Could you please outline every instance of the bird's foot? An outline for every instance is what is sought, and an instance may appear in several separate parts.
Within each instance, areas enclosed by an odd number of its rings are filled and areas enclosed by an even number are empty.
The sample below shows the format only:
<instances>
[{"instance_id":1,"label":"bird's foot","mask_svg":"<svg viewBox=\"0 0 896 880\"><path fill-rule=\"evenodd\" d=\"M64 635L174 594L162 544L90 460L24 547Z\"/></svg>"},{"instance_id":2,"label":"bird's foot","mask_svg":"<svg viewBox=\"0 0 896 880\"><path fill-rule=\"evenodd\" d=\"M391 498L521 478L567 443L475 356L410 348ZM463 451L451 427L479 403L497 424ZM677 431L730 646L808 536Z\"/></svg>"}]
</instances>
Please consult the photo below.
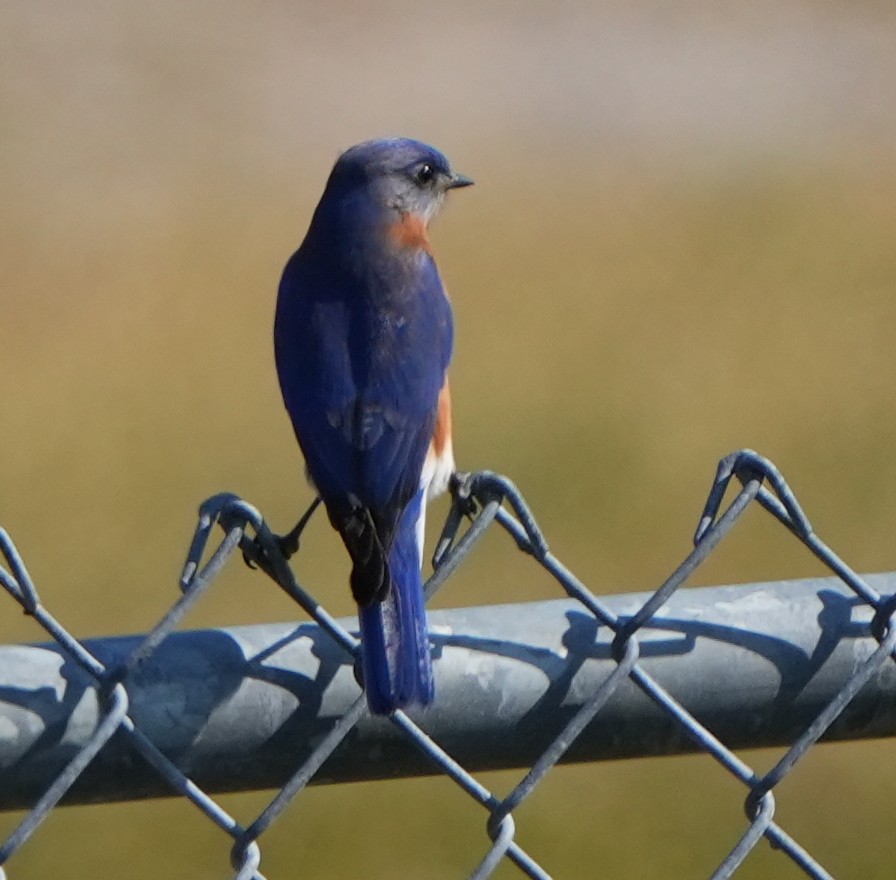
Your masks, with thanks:
<instances>
[{"instance_id":1,"label":"bird's foot","mask_svg":"<svg viewBox=\"0 0 896 880\"><path fill-rule=\"evenodd\" d=\"M461 516L473 517L481 505L476 495L478 473L456 472L452 476L450 486L453 504Z\"/></svg>"},{"instance_id":2,"label":"bird's foot","mask_svg":"<svg viewBox=\"0 0 896 880\"><path fill-rule=\"evenodd\" d=\"M283 535L272 535L273 542L284 560L288 560L299 551L302 532L321 501L318 496L290 531ZM261 540L257 537L245 542L242 548L243 559L247 566L253 569L260 568L268 574L273 577L274 567L268 550L262 544Z\"/></svg>"},{"instance_id":3,"label":"bird's foot","mask_svg":"<svg viewBox=\"0 0 896 880\"><path fill-rule=\"evenodd\" d=\"M451 549L457 537L463 518L473 518L479 507L475 494L475 474L460 472L454 472L449 485L452 496L452 503L432 558L433 569L439 569L448 556Z\"/></svg>"}]
</instances>

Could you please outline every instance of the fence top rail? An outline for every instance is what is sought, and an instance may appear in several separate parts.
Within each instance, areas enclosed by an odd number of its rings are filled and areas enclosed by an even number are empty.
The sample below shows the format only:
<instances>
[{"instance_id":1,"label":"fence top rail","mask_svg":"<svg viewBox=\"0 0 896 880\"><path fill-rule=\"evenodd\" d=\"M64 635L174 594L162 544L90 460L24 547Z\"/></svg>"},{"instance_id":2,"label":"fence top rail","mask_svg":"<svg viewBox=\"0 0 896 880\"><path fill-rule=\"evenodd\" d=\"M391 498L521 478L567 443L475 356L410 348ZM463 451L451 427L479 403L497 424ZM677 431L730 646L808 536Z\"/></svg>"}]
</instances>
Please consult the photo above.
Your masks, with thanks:
<instances>
[{"instance_id":1,"label":"fence top rail","mask_svg":"<svg viewBox=\"0 0 896 880\"><path fill-rule=\"evenodd\" d=\"M346 713L359 696L351 655L312 622L229 627L173 633L126 680L134 724L207 790L214 792L281 785L333 721ZM835 577L689 589L675 593L638 634L641 666L674 698L730 745L771 745L785 742L826 704L878 644L869 631L873 612ZM439 696L433 707L410 715L467 768L494 769L528 765L616 667L613 632L571 600L560 600L431 611L429 618ZM55 644L0 646L0 722L7 734L0 738L0 809L28 805L91 735L104 709L89 676ZM678 753L696 748L657 706L626 681L564 757L570 761ZM434 773L435 768L386 722L366 716L314 778L315 783ZM123 799L171 793L156 773L135 767L128 746L112 741L69 793L69 801ZM896 735L896 664L890 664L860 692L829 732L831 738ZM131 655L143 635L86 640L83 645L109 668ZM651 594L635 593L601 597L621 621L637 613ZM896 572L866 576L867 582L883 594L896 592ZM357 621L345 618L338 623L352 632ZM50 736L64 724L65 736Z\"/></svg>"}]
</instances>

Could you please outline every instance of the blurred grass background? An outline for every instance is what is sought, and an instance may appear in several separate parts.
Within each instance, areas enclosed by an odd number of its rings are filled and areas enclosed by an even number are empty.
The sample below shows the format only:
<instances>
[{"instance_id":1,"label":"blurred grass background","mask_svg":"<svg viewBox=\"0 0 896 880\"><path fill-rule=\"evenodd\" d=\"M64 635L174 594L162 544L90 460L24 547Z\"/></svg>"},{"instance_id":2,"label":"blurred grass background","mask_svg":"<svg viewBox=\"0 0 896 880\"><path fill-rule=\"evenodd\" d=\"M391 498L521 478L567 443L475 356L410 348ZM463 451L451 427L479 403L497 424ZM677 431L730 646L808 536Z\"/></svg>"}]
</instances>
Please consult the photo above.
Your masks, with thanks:
<instances>
[{"instance_id":1,"label":"blurred grass background","mask_svg":"<svg viewBox=\"0 0 896 880\"><path fill-rule=\"evenodd\" d=\"M781 466L820 534L859 571L893 569L896 324L896 11L878 3L590 3L272 3L83 2L0 3L0 95L2 258L0 520L22 550L47 605L76 636L143 631L170 605L199 501L218 490L233 490L259 506L276 529L288 526L309 496L274 377L269 331L280 268L299 240L337 152L371 135L406 134L437 144L478 186L453 196L432 237L457 310L457 350L452 376L459 465L503 471L523 488L559 557L601 593L655 587L685 554L717 459L737 447L754 447ZM519 839L556 877L706 877L743 830L741 791L707 759L693 757L558 768L519 814ZM463 877L485 851L484 816L444 779L314 789L302 796L262 843L268 877ZM57 810L9 866L16 880L58 876L202 878L228 877L228 842L186 802L163 802ZM893 746L885 742L818 747L781 790L778 815L785 827L838 877L888 877L892 860ZM812 575L819 565L756 511L696 576L704 584ZM438 597L443 606L523 600L556 593L494 538ZM188 621L189 627L291 619L296 610L258 575L235 563ZM351 614L343 552L321 517L315 520L299 563L303 578L333 611ZM799 877L784 859L761 846L738 877ZM40 638L8 602L0 624L2 641ZM226 808L248 821L270 795L224 797ZM520 775L506 772L484 780L499 793ZM777 758L769 751L746 756L761 769ZM20 817L4 815L0 833Z\"/></svg>"}]
</instances>

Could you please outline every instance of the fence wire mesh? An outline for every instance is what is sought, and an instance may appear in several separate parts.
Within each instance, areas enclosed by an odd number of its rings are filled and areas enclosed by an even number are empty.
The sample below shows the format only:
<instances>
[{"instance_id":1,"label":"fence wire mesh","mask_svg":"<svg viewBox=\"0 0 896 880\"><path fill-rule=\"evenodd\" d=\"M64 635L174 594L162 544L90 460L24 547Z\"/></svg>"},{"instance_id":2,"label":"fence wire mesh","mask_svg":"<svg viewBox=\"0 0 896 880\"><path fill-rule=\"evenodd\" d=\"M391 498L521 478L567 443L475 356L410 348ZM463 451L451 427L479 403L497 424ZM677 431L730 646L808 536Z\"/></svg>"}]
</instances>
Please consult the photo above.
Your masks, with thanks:
<instances>
[{"instance_id":1,"label":"fence wire mesh","mask_svg":"<svg viewBox=\"0 0 896 880\"><path fill-rule=\"evenodd\" d=\"M702 753L708 754L743 787L746 828L728 853L722 853L712 878L731 877L763 838L809 878L830 878L828 871L775 820L775 789L826 732L866 684L896 657L895 596L882 596L819 539L783 477L771 461L745 449L721 460L694 538L694 549L633 615L617 615L554 556L521 494L507 478L486 471L454 478L453 500L434 555L434 572L425 587L428 600L469 556L488 529L496 526L508 532L519 549L553 577L559 588L599 625L612 631L612 671L589 693L573 716L559 720L550 742L508 794L491 791L405 712L390 715L391 726L439 772L446 775L486 812L482 857L468 876L484 880L508 859L530 878L549 878L548 869L529 855L518 840L513 816L573 745L625 681L635 684ZM726 536L752 504L758 504L807 547L838 578L871 616L867 632L878 645L858 662L840 690L794 738L780 760L767 773L759 774L645 670L639 634ZM121 663L107 664L64 628L43 605L25 565L8 534L0 529L0 546L7 568L0 567L0 584L28 615L33 617L67 658L89 676L100 708L98 724L0 847L0 867L23 847L113 736L119 733L171 791L189 800L232 839L231 860L237 880L262 880L259 841L368 713L363 694L331 725L277 793L248 826L238 822L133 721L128 680L134 670L155 653L236 553L258 563L275 583L290 596L344 652L348 664L358 657L358 640L299 583L264 520L256 509L234 495L218 495L203 503L181 580L181 597ZM212 534L219 525L225 537L213 547Z\"/></svg>"}]
</instances>

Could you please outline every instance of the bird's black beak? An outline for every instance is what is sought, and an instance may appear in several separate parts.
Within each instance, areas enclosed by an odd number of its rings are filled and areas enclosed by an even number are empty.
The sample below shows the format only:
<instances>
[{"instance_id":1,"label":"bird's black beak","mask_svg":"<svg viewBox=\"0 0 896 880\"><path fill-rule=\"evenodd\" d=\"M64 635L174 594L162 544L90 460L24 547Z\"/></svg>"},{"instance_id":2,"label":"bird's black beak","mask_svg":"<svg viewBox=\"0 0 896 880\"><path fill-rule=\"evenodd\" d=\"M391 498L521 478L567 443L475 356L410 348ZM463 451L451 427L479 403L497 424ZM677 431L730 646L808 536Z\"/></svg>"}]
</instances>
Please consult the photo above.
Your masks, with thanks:
<instances>
[{"instance_id":1,"label":"bird's black beak","mask_svg":"<svg viewBox=\"0 0 896 880\"><path fill-rule=\"evenodd\" d=\"M464 175L456 173L452 173L449 178L445 189L450 189L466 187L474 184L473 179Z\"/></svg>"}]
</instances>

